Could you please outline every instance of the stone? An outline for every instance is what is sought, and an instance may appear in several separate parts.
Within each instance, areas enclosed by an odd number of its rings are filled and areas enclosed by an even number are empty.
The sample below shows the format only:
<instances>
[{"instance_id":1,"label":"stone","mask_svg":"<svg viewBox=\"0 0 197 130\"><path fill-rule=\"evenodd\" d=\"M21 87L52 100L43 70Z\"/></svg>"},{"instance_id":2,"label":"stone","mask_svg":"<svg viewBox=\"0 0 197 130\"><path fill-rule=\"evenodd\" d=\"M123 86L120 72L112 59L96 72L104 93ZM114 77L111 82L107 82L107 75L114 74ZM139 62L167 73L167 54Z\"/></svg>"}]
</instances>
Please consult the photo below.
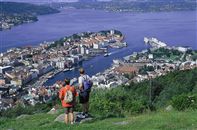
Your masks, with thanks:
<instances>
[{"instance_id":1,"label":"stone","mask_svg":"<svg viewBox=\"0 0 197 130\"><path fill-rule=\"evenodd\" d=\"M84 118L85 119L81 118L78 118L77 115L81 114L78 112L74 112L74 119L76 124L78 124L92 121L94 119L92 117ZM55 121L60 122L64 123L65 118L65 114L61 114L53 121L57 122Z\"/></svg>"},{"instance_id":2,"label":"stone","mask_svg":"<svg viewBox=\"0 0 197 130\"><path fill-rule=\"evenodd\" d=\"M172 105L168 105L170 106L167 106L165 110L168 111L172 111L173 109Z\"/></svg>"},{"instance_id":3,"label":"stone","mask_svg":"<svg viewBox=\"0 0 197 130\"><path fill-rule=\"evenodd\" d=\"M86 122L89 122L93 120L93 118L89 117L88 118L82 119L78 123L82 124L81 123L86 123ZM77 123L77 122L76 123Z\"/></svg>"},{"instance_id":4,"label":"stone","mask_svg":"<svg viewBox=\"0 0 197 130\"><path fill-rule=\"evenodd\" d=\"M54 121L60 122L64 122L65 116L65 114L60 114Z\"/></svg>"},{"instance_id":5,"label":"stone","mask_svg":"<svg viewBox=\"0 0 197 130\"><path fill-rule=\"evenodd\" d=\"M58 110L57 110L53 108L46 114L53 114L51 115L55 114L58 114Z\"/></svg>"}]
</instances>

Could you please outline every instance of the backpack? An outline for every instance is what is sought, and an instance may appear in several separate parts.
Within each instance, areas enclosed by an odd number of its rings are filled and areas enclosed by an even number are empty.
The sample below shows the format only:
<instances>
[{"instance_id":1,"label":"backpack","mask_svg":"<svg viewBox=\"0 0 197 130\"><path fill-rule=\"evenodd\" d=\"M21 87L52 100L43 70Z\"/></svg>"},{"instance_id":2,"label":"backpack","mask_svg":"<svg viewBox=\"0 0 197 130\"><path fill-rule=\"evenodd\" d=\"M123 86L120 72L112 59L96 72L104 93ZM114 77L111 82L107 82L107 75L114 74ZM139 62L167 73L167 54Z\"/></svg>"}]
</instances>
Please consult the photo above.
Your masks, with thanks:
<instances>
[{"instance_id":1,"label":"backpack","mask_svg":"<svg viewBox=\"0 0 197 130\"><path fill-rule=\"evenodd\" d=\"M74 98L73 95L72 90L71 92L71 88L67 90L64 97L64 101L67 103L72 103Z\"/></svg>"},{"instance_id":2,"label":"backpack","mask_svg":"<svg viewBox=\"0 0 197 130\"><path fill-rule=\"evenodd\" d=\"M87 78L87 74L85 79L83 76L84 80L83 83L84 91L90 91L92 86L92 82Z\"/></svg>"}]
</instances>

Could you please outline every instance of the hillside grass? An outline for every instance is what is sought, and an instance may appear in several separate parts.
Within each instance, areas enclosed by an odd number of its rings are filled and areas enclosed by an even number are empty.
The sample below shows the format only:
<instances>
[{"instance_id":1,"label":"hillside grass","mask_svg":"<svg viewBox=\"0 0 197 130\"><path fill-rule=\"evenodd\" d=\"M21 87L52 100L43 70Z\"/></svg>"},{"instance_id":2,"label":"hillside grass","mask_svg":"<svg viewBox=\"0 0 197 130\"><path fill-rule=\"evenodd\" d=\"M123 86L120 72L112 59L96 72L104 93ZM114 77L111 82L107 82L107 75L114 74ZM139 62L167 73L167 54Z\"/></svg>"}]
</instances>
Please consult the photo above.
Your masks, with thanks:
<instances>
[{"instance_id":1,"label":"hillside grass","mask_svg":"<svg viewBox=\"0 0 197 130\"><path fill-rule=\"evenodd\" d=\"M109 118L101 120L97 119L91 122L82 124L69 125L63 124L65 123L54 122L54 119L59 115L40 114L31 115L20 119L6 119L0 118L0 129L3 130L13 129L16 130L57 130L61 129L78 130L119 130L123 129L126 130L196 130L197 128L197 110L193 111L189 111L181 112L176 111L166 112L163 111L159 112L154 112L143 114L121 118Z\"/></svg>"},{"instance_id":2,"label":"hillside grass","mask_svg":"<svg viewBox=\"0 0 197 130\"><path fill-rule=\"evenodd\" d=\"M59 115L49 115L44 113L51 109L53 105L51 103L47 104L39 104L33 107L29 106L27 107L16 106L15 108L0 112L0 130L6 130L10 129L15 130L35 130L66 129L73 130L71 129L88 130L119 130L123 129L134 130L197 130L197 76L197 67L196 69L183 71L176 71L149 81L145 81L137 84L133 83L129 85L125 85L112 89L107 89L103 90L101 89L95 90L91 92L90 105L90 113L94 116L94 120L88 123L77 125L70 126L63 123L54 122L55 118ZM169 112L163 111L169 105L173 106L173 111ZM22 114L31 114L28 116L20 119L16 119L17 115L18 116ZM81 105L77 104L75 108L77 111L81 111ZM59 99L57 99L55 104L59 104ZM149 93L151 89L151 97ZM63 113L63 110L60 112Z\"/></svg>"}]
</instances>

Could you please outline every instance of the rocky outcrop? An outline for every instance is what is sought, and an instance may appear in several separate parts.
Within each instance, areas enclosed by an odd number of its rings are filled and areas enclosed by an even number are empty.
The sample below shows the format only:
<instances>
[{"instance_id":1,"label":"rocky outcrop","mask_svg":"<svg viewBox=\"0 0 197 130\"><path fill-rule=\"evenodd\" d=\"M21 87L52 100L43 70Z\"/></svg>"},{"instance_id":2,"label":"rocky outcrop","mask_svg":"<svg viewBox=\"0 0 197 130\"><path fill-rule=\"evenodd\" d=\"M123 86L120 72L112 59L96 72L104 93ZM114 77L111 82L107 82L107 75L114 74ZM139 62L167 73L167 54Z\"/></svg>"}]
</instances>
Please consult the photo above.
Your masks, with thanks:
<instances>
[{"instance_id":1,"label":"rocky outcrop","mask_svg":"<svg viewBox=\"0 0 197 130\"><path fill-rule=\"evenodd\" d=\"M53 114L51 115L55 114L58 114L59 111L57 109L53 108L46 114Z\"/></svg>"},{"instance_id":2,"label":"rocky outcrop","mask_svg":"<svg viewBox=\"0 0 197 130\"><path fill-rule=\"evenodd\" d=\"M172 111L173 110L173 106L171 105L168 106L164 109L167 111Z\"/></svg>"},{"instance_id":3,"label":"rocky outcrop","mask_svg":"<svg viewBox=\"0 0 197 130\"><path fill-rule=\"evenodd\" d=\"M82 118L77 117L77 115L81 114L78 112L74 112L74 117L75 123L83 123L92 121L94 119L92 117ZM60 122L64 123L65 121L64 122L65 116L65 114L60 114L54 121Z\"/></svg>"}]
</instances>

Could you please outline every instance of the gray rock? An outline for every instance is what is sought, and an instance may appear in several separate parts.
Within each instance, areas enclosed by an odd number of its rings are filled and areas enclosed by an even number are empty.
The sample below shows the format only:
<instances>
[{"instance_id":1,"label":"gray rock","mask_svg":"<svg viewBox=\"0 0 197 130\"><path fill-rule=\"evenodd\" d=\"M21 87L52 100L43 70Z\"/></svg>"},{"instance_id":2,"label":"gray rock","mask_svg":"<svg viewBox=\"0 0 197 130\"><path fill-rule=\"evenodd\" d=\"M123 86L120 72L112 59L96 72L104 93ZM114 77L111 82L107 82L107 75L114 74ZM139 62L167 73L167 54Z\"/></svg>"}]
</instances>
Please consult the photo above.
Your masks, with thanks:
<instances>
[{"instance_id":1,"label":"gray rock","mask_svg":"<svg viewBox=\"0 0 197 130\"><path fill-rule=\"evenodd\" d=\"M93 118L89 117L84 119L83 119L79 122L80 124L83 123L89 122L93 120ZM76 121L76 123L77 123L77 122Z\"/></svg>"},{"instance_id":2,"label":"gray rock","mask_svg":"<svg viewBox=\"0 0 197 130\"><path fill-rule=\"evenodd\" d=\"M58 116L54 121L60 122L64 122L65 118L65 114L62 114Z\"/></svg>"},{"instance_id":3,"label":"gray rock","mask_svg":"<svg viewBox=\"0 0 197 130\"><path fill-rule=\"evenodd\" d=\"M75 123L80 124L78 123L83 123L92 121L94 119L90 117L84 119L80 118L77 117L77 115L81 114L78 112L74 112L74 117ZM55 121L60 122L64 123L65 119L65 114L61 114L53 121L57 122Z\"/></svg>"},{"instance_id":4,"label":"gray rock","mask_svg":"<svg viewBox=\"0 0 197 130\"><path fill-rule=\"evenodd\" d=\"M173 109L172 105L170 105L166 107L165 110L168 111L172 111Z\"/></svg>"},{"instance_id":5,"label":"gray rock","mask_svg":"<svg viewBox=\"0 0 197 130\"><path fill-rule=\"evenodd\" d=\"M46 114L53 114L51 115L55 114L58 114L58 110L57 110L53 108Z\"/></svg>"},{"instance_id":6,"label":"gray rock","mask_svg":"<svg viewBox=\"0 0 197 130\"><path fill-rule=\"evenodd\" d=\"M127 125L129 123L126 121L121 121L123 122L119 122L113 123L116 125Z\"/></svg>"},{"instance_id":7,"label":"gray rock","mask_svg":"<svg viewBox=\"0 0 197 130\"><path fill-rule=\"evenodd\" d=\"M22 119L28 117L29 115L24 114L19 116L15 119Z\"/></svg>"}]
</instances>

